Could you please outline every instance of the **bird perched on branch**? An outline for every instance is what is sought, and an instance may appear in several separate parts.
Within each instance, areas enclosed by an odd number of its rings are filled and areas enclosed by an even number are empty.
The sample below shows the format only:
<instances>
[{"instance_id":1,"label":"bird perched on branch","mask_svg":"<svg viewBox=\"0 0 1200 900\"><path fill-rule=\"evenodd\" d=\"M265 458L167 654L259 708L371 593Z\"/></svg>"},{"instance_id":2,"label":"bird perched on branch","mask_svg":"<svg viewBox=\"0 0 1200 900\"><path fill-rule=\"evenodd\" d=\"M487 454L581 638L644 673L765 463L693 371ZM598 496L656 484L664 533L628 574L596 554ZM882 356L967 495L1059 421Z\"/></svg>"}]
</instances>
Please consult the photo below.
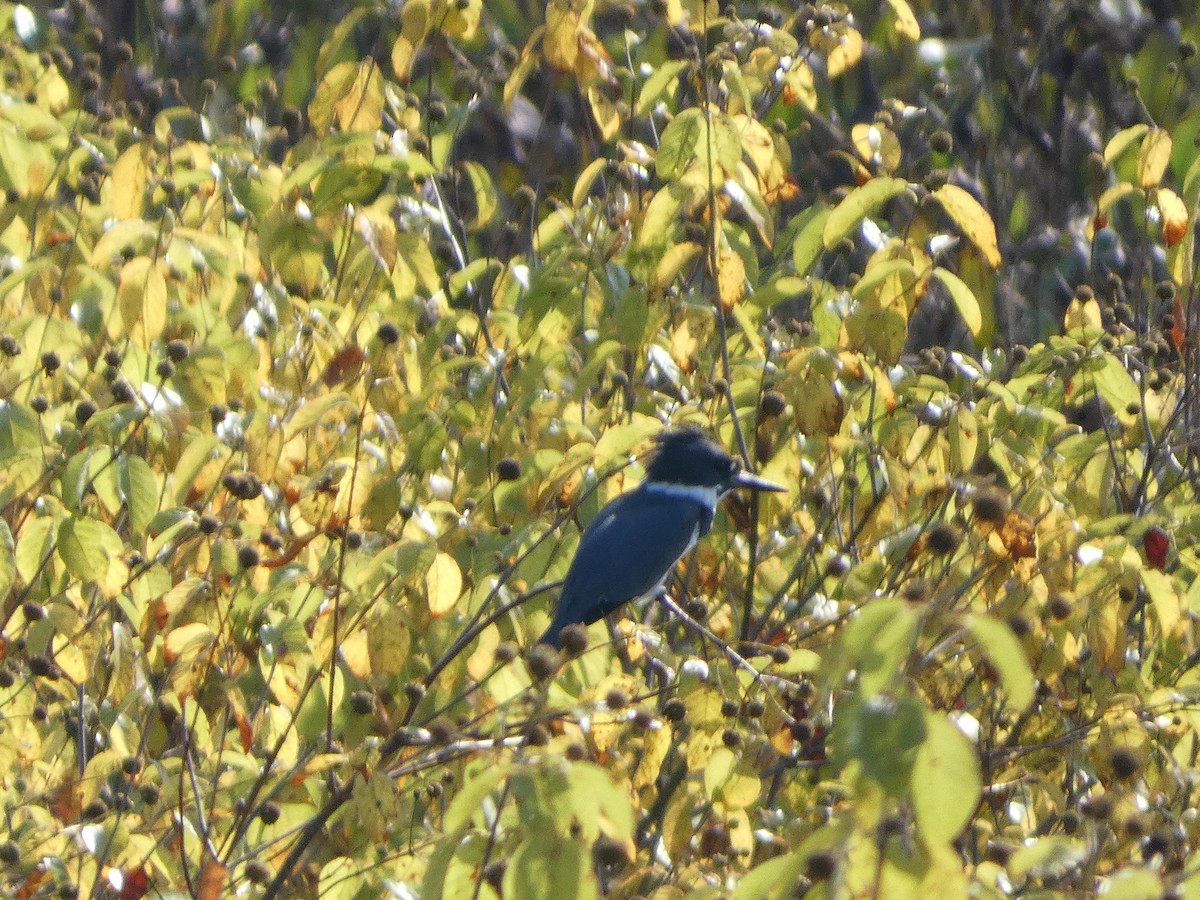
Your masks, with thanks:
<instances>
[{"instance_id":1,"label":"bird perched on branch","mask_svg":"<svg viewBox=\"0 0 1200 900\"><path fill-rule=\"evenodd\" d=\"M731 490L784 491L783 487L744 471L736 460L699 429L688 427L666 430L656 439L658 446L646 469L646 476L639 486L608 503L585 531L565 579L553 621L539 641L561 648L561 630L571 623L592 624L629 601L652 596L659 590L680 559L711 529L718 501Z\"/></svg>"}]
</instances>

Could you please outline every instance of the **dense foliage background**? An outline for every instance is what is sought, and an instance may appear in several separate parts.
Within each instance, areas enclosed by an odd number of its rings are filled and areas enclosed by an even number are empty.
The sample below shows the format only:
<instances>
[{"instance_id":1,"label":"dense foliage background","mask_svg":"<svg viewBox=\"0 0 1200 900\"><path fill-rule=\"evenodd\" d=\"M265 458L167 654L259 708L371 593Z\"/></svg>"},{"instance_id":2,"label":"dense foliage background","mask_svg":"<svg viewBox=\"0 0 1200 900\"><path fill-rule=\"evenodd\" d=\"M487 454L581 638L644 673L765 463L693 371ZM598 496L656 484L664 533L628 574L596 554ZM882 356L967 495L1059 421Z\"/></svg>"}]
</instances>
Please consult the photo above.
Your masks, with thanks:
<instances>
[{"instance_id":1,"label":"dense foliage background","mask_svg":"<svg viewBox=\"0 0 1200 900\"><path fill-rule=\"evenodd\" d=\"M726 4L697 0L118 3L71 0L61 8L0 4L0 599L0 892L15 897L550 897L1033 896L1052 891L1123 898L1200 895L1200 729L1195 221L1200 193L1197 9L1168 2ZM710 537L681 566L672 594L709 637L652 603L564 656L533 648L581 530L602 503L636 483L649 440L666 422L700 424L788 494L728 500Z\"/></svg>"}]
</instances>

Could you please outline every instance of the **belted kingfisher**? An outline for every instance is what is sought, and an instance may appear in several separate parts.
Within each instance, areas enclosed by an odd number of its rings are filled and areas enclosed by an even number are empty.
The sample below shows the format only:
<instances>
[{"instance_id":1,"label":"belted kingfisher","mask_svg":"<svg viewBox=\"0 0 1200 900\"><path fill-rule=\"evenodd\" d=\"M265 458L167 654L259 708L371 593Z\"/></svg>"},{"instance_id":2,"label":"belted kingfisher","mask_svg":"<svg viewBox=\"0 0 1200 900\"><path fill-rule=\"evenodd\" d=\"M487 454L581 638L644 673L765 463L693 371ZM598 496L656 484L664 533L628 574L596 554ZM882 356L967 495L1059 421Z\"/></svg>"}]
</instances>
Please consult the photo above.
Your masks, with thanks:
<instances>
[{"instance_id":1,"label":"belted kingfisher","mask_svg":"<svg viewBox=\"0 0 1200 900\"><path fill-rule=\"evenodd\" d=\"M608 503L585 531L566 576L553 621L539 641L561 648L561 630L572 623L592 624L629 601L652 596L658 591L681 558L711 529L718 501L725 493L740 488L761 491L785 491L783 487L743 471L739 463L700 429L684 427L663 432L656 439L658 446L646 469L646 477L639 486Z\"/></svg>"}]
</instances>

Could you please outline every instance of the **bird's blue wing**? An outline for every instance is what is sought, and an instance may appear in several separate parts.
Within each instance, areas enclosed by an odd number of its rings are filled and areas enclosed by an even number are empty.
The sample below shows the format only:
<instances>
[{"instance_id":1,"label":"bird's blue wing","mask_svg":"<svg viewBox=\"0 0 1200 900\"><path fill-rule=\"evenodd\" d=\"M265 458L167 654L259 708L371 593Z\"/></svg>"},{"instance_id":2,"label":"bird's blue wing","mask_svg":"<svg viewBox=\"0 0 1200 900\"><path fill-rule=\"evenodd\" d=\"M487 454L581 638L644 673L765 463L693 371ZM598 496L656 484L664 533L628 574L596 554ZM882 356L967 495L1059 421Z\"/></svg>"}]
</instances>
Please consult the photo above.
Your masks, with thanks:
<instances>
[{"instance_id":1,"label":"bird's blue wing","mask_svg":"<svg viewBox=\"0 0 1200 900\"><path fill-rule=\"evenodd\" d=\"M591 624L631 600L647 595L659 586L700 534L704 523L711 518L708 508L700 502L643 490L635 490L618 498L605 507L584 533L565 580L554 621L542 640L557 644L558 632L566 625L576 623Z\"/></svg>"}]
</instances>

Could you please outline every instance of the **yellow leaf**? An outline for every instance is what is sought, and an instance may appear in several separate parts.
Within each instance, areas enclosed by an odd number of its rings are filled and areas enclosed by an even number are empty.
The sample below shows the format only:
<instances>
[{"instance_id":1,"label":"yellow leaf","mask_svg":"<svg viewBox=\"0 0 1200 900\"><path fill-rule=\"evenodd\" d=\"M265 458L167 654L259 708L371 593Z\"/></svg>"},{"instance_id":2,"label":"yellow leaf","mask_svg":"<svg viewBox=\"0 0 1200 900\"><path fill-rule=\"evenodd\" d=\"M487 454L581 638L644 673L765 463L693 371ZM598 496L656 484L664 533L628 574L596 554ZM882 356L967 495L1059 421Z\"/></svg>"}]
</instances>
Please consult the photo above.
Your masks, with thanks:
<instances>
[{"instance_id":1,"label":"yellow leaf","mask_svg":"<svg viewBox=\"0 0 1200 900\"><path fill-rule=\"evenodd\" d=\"M472 679L481 683L495 664L495 651L500 642L499 631L494 625L483 631L480 635L476 649L467 661L467 670Z\"/></svg>"},{"instance_id":2,"label":"yellow leaf","mask_svg":"<svg viewBox=\"0 0 1200 900\"><path fill-rule=\"evenodd\" d=\"M1146 191L1158 186L1169 161L1172 149L1172 142L1169 132L1165 129L1156 127L1149 130L1142 143L1138 163L1138 174L1140 186Z\"/></svg>"},{"instance_id":3,"label":"yellow leaf","mask_svg":"<svg viewBox=\"0 0 1200 900\"><path fill-rule=\"evenodd\" d=\"M373 132L379 128L384 100L383 82L377 65L369 60L361 63L342 62L332 67L321 80L309 105L309 117L315 131L322 135L335 125L344 132Z\"/></svg>"},{"instance_id":4,"label":"yellow leaf","mask_svg":"<svg viewBox=\"0 0 1200 900\"><path fill-rule=\"evenodd\" d=\"M1098 302L1093 298L1081 303L1078 299L1072 299L1065 314L1064 321L1065 330L1069 332L1078 329L1102 329L1101 311Z\"/></svg>"},{"instance_id":5,"label":"yellow leaf","mask_svg":"<svg viewBox=\"0 0 1200 900\"><path fill-rule=\"evenodd\" d=\"M605 95L603 91L595 87L591 87L585 92L596 124L602 138L606 141L610 140L618 134L622 125L622 119L617 106Z\"/></svg>"},{"instance_id":6,"label":"yellow leaf","mask_svg":"<svg viewBox=\"0 0 1200 900\"><path fill-rule=\"evenodd\" d=\"M410 653L411 644L410 618L403 608L396 606L390 606L371 616L369 621L368 634L368 648L371 670L375 675L386 676L394 676L403 672Z\"/></svg>"},{"instance_id":7,"label":"yellow leaf","mask_svg":"<svg viewBox=\"0 0 1200 900\"><path fill-rule=\"evenodd\" d=\"M498 210L497 194L488 170L478 162L468 161L461 164L464 172L471 187L475 205L475 215L466 223L469 230L476 230L485 226L492 221Z\"/></svg>"},{"instance_id":8,"label":"yellow leaf","mask_svg":"<svg viewBox=\"0 0 1200 900\"><path fill-rule=\"evenodd\" d=\"M686 27L690 30L698 33L704 31L715 22L719 14L719 5L717 0L668 0L665 16L669 24L673 27Z\"/></svg>"},{"instance_id":9,"label":"yellow leaf","mask_svg":"<svg viewBox=\"0 0 1200 900\"><path fill-rule=\"evenodd\" d=\"M451 0L446 6L446 11L439 19L441 30L446 34L465 42L473 39L478 28L482 10L482 0Z\"/></svg>"},{"instance_id":10,"label":"yellow leaf","mask_svg":"<svg viewBox=\"0 0 1200 900\"><path fill-rule=\"evenodd\" d=\"M95 657L86 653L77 641L64 640L56 644L54 655L55 661L66 677L76 684L85 684L92 673Z\"/></svg>"},{"instance_id":11,"label":"yellow leaf","mask_svg":"<svg viewBox=\"0 0 1200 900\"><path fill-rule=\"evenodd\" d=\"M431 25L431 17L429 0L409 0L404 4L401 14L401 33L392 47L391 61L396 79L406 83L417 48L421 46L428 35Z\"/></svg>"},{"instance_id":12,"label":"yellow leaf","mask_svg":"<svg viewBox=\"0 0 1200 900\"><path fill-rule=\"evenodd\" d=\"M727 313L745 296L746 274L745 264L739 253L730 248L722 247L717 254L717 273L716 277L719 299Z\"/></svg>"},{"instance_id":13,"label":"yellow leaf","mask_svg":"<svg viewBox=\"0 0 1200 900\"><path fill-rule=\"evenodd\" d=\"M384 103L384 90L379 68L373 61L368 60L358 64L353 79L344 96L334 104L334 114L340 128L346 132L374 132L380 127L382 110Z\"/></svg>"},{"instance_id":14,"label":"yellow leaf","mask_svg":"<svg viewBox=\"0 0 1200 900\"><path fill-rule=\"evenodd\" d=\"M339 639L339 652L348 669L358 678L367 679L374 673L370 662L369 645L370 634L366 628L356 628L348 633L341 635Z\"/></svg>"},{"instance_id":15,"label":"yellow leaf","mask_svg":"<svg viewBox=\"0 0 1200 900\"><path fill-rule=\"evenodd\" d=\"M164 659L170 665L180 662L188 663L217 638L215 632L206 624L197 622L186 624L174 629L167 634L164 644Z\"/></svg>"},{"instance_id":16,"label":"yellow leaf","mask_svg":"<svg viewBox=\"0 0 1200 900\"><path fill-rule=\"evenodd\" d=\"M530 37L522 51L517 64L513 67L504 87L503 94L503 102L506 110L511 111L515 99L520 93L526 81L535 68L540 64L541 54L536 51L537 44L541 39L545 31L544 26L540 26L531 33Z\"/></svg>"},{"instance_id":17,"label":"yellow leaf","mask_svg":"<svg viewBox=\"0 0 1200 900\"><path fill-rule=\"evenodd\" d=\"M693 242L680 242L672 245L662 254L654 271L651 281L651 294L659 295L666 290L678 275L696 256L701 250L701 246Z\"/></svg>"},{"instance_id":18,"label":"yellow leaf","mask_svg":"<svg viewBox=\"0 0 1200 900\"><path fill-rule=\"evenodd\" d=\"M1157 617L1164 636L1175 637L1183 615L1183 599L1180 595L1174 580L1164 573L1153 569L1142 569L1141 580L1150 598L1152 607Z\"/></svg>"},{"instance_id":19,"label":"yellow leaf","mask_svg":"<svg viewBox=\"0 0 1200 900\"><path fill-rule=\"evenodd\" d=\"M859 63L863 54L863 40L861 35L856 29L847 27L842 33L836 47L829 53L827 62L828 74L831 79L836 78L848 71Z\"/></svg>"},{"instance_id":20,"label":"yellow leaf","mask_svg":"<svg viewBox=\"0 0 1200 900\"><path fill-rule=\"evenodd\" d=\"M559 1L547 4L545 31L543 39L543 51L545 60L552 68L566 72L573 70L579 55L579 42L583 21L581 14L567 3Z\"/></svg>"},{"instance_id":21,"label":"yellow leaf","mask_svg":"<svg viewBox=\"0 0 1200 900\"><path fill-rule=\"evenodd\" d=\"M149 165L147 159L148 148L146 144L139 142L131 145L122 153L113 165L110 180L112 192L112 207L114 216L119 219L140 218L143 212L145 196L149 178Z\"/></svg>"},{"instance_id":22,"label":"yellow leaf","mask_svg":"<svg viewBox=\"0 0 1200 900\"><path fill-rule=\"evenodd\" d=\"M1001 260L995 226L989 213L972 195L962 188L952 184L947 184L932 193L934 197L967 237L979 250L992 268L998 267Z\"/></svg>"},{"instance_id":23,"label":"yellow leaf","mask_svg":"<svg viewBox=\"0 0 1200 900\"><path fill-rule=\"evenodd\" d=\"M919 24L907 0L887 0L888 4L892 9L896 17L895 29L898 34L911 41L915 42L920 40L921 33Z\"/></svg>"},{"instance_id":24,"label":"yellow leaf","mask_svg":"<svg viewBox=\"0 0 1200 900\"><path fill-rule=\"evenodd\" d=\"M952 424L948 430L952 467L952 474L966 474L974 464L978 452L979 434L979 422L974 412L964 404L956 407L952 417Z\"/></svg>"},{"instance_id":25,"label":"yellow leaf","mask_svg":"<svg viewBox=\"0 0 1200 900\"><path fill-rule=\"evenodd\" d=\"M1162 216L1162 227L1164 239L1168 247L1172 247L1186 236L1188 225L1188 212L1183 200L1172 190L1165 188L1159 188L1155 194L1156 203Z\"/></svg>"},{"instance_id":26,"label":"yellow leaf","mask_svg":"<svg viewBox=\"0 0 1200 900\"><path fill-rule=\"evenodd\" d=\"M457 563L448 554L439 552L425 577L430 612L435 618L443 615L453 608L462 592L462 575Z\"/></svg>"},{"instance_id":27,"label":"yellow leaf","mask_svg":"<svg viewBox=\"0 0 1200 900\"><path fill-rule=\"evenodd\" d=\"M637 790L653 786L660 773L662 765L674 741L671 727L665 727L644 732L642 753L632 780L634 789Z\"/></svg>"},{"instance_id":28,"label":"yellow leaf","mask_svg":"<svg viewBox=\"0 0 1200 900\"><path fill-rule=\"evenodd\" d=\"M890 173L896 170L900 163L902 150L899 140L894 132L879 123L858 123L852 129L852 140L861 159Z\"/></svg>"},{"instance_id":29,"label":"yellow leaf","mask_svg":"<svg viewBox=\"0 0 1200 900\"><path fill-rule=\"evenodd\" d=\"M147 257L139 256L126 263L121 270L118 288L118 306L123 321L131 336L143 347L148 349L152 341L160 337L167 322L167 289L165 279L157 264Z\"/></svg>"}]
</instances>

